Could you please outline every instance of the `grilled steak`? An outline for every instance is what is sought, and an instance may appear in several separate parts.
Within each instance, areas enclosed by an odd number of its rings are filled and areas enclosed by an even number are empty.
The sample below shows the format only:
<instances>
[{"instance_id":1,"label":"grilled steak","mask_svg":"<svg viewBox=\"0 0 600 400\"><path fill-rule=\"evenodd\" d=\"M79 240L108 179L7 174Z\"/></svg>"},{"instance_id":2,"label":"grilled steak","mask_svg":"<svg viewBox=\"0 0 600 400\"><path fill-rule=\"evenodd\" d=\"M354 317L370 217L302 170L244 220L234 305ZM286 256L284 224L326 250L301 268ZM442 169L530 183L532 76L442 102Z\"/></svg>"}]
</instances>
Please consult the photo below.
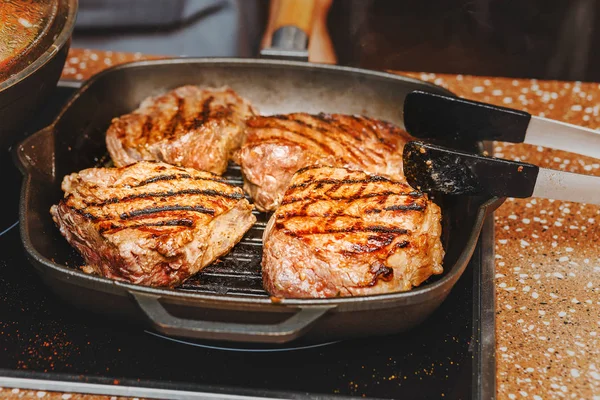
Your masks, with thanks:
<instances>
[{"instance_id":1,"label":"grilled steak","mask_svg":"<svg viewBox=\"0 0 600 400\"><path fill-rule=\"evenodd\" d=\"M120 167L142 160L156 160L179 166L190 167L219 174L224 172L232 154L243 142L245 119L255 114L254 108L230 88L202 89L196 86L187 85L175 89L165 94L149 98L143 101L137 110L113 120L106 134L106 144L111 157L116 166Z\"/></svg>"},{"instance_id":2,"label":"grilled steak","mask_svg":"<svg viewBox=\"0 0 600 400\"><path fill-rule=\"evenodd\" d=\"M267 211L275 209L280 202L286 187L296 171L305 166L316 164L329 165L352 168L387 176L393 179L403 181L402 158L402 148L409 139L409 135L404 131L389 123L361 116L334 114L324 114L312 115L304 113L294 113L289 115L259 116L250 118L247 122L247 134L246 141L240 150L234 154L234 161L241 166L244 177L244 189L250 194L259 210Z\"/></svg>"},{"instance_id":3,"label":"grilled steak","mask_svg":"<svg viewBox=\"0 0 600 400\"><path fill-rule=\"evenodd\" d=\"M264 233L264 248L262 264L264 288L273 296L291 298L331 297L376 294L408 290L419 285L433 274L441 274L444 251L441 242L440 208L425 195L402 183L379 176L341 168L312 166L304 168L294 175L280 206L272 216Z\"/></svg>"},{"instance_id":4,"label":"grilled steak","mask_svg":"<svg viewBox=\"0 0 600 400\"><path fill-rule=\"evenodd\" d=\"M189 168L177 167L160 162L143 161L120 168L91 168L66 176L62 183L64 198L50 210L53 219L68 242L80 252L87 264L83 271L123 281L152 286L176 286L227 252L237 243L256 220L242 190L223 181L219 176Z\"/></svg>"}]
</instances>

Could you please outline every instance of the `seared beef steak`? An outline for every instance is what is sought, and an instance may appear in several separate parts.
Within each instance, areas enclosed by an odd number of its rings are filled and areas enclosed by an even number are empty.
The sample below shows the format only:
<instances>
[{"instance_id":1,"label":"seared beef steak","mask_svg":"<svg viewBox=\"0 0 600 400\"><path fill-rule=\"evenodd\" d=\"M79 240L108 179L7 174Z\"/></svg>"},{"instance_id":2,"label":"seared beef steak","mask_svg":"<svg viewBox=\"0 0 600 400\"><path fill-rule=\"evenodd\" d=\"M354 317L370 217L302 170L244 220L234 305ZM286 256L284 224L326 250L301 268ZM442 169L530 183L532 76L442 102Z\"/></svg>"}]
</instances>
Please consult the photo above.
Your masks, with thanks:
<instances>
[{"instance_id":1,"label":"seared beef steak","mask_svg":"<svg viewBox=\"0 0 600 400\"><path fill-rule=\"evenodd\" d=\"M124 166L142 160L158 160L175 165L194 168L219 174L223 173L233 152L243 143L245 119L257 113L249 102L238 95L230 88L203 89L196 86L188 85L174 89L165 94L149 98L143 101L137 110L113 120L106 134L106 142L110 155L116 166Z\"/></svg>"},{"instance_id":2,"label":"seared beef steak","mask_svg":"<svg viewBox=\"0 0 600 400\"><path fill-rule=\"evenodd\" d=\"M402 156L403 145L411 138L406 132L390 123L361 116L334 114L324 114L312 115L304 113L295 113L287 115L256 116L247 120L247 134L245 143L234 155L234 161L241 166L244 177L244 189L253 199L258 209L265 211L274 210L280 202L286 188L294 173L301 168L313 164L331 165L356 169L387 176L393 179L403 181Z\"/></svg>"},{"instance_id":3,"label":"seared beef steak","mask_svg":"<svg viewBox=\"0 0 600 400\"><path fill-rule=\"evenodd\" d=\"M66 196L49 211L65 239L81 253L86 263L84 271L123 281L152 286L176 286L227 252L237 243L256 220L242 190L227 183L217 175L188 168L178 167L159 162L142 161L122 168L91 168L66 176L61 184Z\"/></svg>"},{"instance_id":4,"label":"seared beef steak","mask_svg":"<svg viewBox=\"0 0 600 400\"><path fill-rule=\"evenodd\" d=\"M279 208L273 214L265 231L262 266L264 288L276 297L303 298L366 295L408 290L419 285L433 274L441 274L444 251L441 242L441 209L425 195L400 182L358 171L331 167L307 167L295 174Z\"/></svg>"}]
</instances>

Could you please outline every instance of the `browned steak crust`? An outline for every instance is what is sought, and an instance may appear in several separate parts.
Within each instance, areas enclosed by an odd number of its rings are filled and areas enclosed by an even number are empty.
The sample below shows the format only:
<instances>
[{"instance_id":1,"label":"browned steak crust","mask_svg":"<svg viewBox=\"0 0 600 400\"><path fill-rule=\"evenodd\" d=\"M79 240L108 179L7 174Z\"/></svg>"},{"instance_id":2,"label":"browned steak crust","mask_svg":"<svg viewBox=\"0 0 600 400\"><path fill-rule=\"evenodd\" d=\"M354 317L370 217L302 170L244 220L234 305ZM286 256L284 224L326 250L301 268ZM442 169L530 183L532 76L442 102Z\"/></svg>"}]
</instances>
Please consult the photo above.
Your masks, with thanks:
<instances>
[{"instance_id":1,"label":"browned steak crust","mask_svg":"<svg viewBox=\"0 0 600 400\"><path fill-rule=\"evenodd\" d=\"M396 180L403 181L402 152L403 147L410 137L406 132L392 124L362 116L335 114L319 114L293 113L293 114L269 116L254 116L247 121L247 134L245 143L234 155L234 161L241 166L245 181L244 188L253 199L257 208L266 211L275 209L280 202L284 192L293 174L300 168L314 164L331 165L356 169L387 176Z\"/></svg>"},{"instance_id":2,"label":"browned steak crust","mask_svg":"<svg viewBox=\"0 0 600 400\"><path fill-rule=\"evenodd\" d=\"M264 288L275 297L306 298L364 295L404 291L419 285L433 274L441 274L444 252L441 241L441 209L425 195L403 183L358 171L331 167L307 167L295 174L281 204L270 220L264 235L264 248L262 264Z\"/></svg>"},{"instance_id":3,"label":"browned steak crust","mask_svg":"<svg viewBox=\"0 0 600 400\"><path fill-rule=\"evenodd\" d=\"M116 166L123 166L142 160L156 160L180 166L190 167L219 174L223 173L233 152L241 146L244 136L245 120L256 112L249 102L241 97L228 87L204 89L196 86L187 85L175 89L161 95L145 99L135 111L114 119L106 133L106 142L109 153Z\"/></svg>"},{"instance_id":4,"label":"browned steak crust","mask_svg":"<svg viewBox=\"0 0 600 400\"><path fill-rule=\"evenodd\" d=\"M122 168L90 168L63 178L62 188L65 193L64 198L49 211L65 239L80 252L87 264L84 271L119 280L151 286L176 286L231 249L256 220L242 190L227 183L217 175L189 168L177 167L159 162L142 161Z\"/></svg>"}]
</instances>

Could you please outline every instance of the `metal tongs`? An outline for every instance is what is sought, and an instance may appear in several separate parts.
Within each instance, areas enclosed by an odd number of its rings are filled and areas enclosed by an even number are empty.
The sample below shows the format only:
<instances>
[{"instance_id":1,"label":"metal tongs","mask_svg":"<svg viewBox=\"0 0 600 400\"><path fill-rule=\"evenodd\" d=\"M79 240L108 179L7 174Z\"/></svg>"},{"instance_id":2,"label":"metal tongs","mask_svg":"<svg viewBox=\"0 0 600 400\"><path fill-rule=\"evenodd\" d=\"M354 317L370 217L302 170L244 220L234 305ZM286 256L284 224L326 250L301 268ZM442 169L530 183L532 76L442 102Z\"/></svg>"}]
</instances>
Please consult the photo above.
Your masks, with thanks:
<instances>
[{"instance_id":1,"label":"metal tongs","mask_svg":"<svg viewBox=\"0 0 600 400\"><path fill-rule=\"evenodd\" d=\"M600 205L600 177L542 168L532 164L474 154L424 141L410 141L404 148L404 172L410 185L426 192L463 195L489 195L497 197L515 197L519 198L536 197ZM404 103L404 121L406 129L413 137L447 144L451 142L466 141L472 142L489 140L532 144L567 151L600 159L600 132L574 125L534 116L522 111L469 100L419 91L408 93Z\"/></svg>"}]
</instances>

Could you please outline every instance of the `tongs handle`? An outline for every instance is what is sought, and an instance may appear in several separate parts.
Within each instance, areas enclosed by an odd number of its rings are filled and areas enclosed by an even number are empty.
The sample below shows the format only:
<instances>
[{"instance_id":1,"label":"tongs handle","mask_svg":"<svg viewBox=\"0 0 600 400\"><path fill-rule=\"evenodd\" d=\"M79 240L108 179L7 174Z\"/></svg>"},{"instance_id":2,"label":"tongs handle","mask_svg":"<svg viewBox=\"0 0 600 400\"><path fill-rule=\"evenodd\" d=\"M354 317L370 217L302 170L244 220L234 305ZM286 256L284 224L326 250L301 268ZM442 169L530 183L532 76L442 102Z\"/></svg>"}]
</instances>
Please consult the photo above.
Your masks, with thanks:
<instances>
[{"instance_id":1,"label":"tongs handle","mask_svg":"<svg viewBox=\"0 0 600 400\"><path fill-rule=\"evenodd\" d=\"M406 97L404 103L404 122L406 129L412 136L422 139L463 140L472 142L486 140L503 141L516 143L523 142L526 130L531 118L530 114L526 112L456 97L444 96L422 91L412 91Z\"/></svg>"},{"instance_id":2,"label":"tongs handle","mask_svg":"<svg viewBox=\"0 0 600 400\"><path fill-rule=\"evenodd\" d=\"M538 197L600 205L600 177L572 173L541 168L532 164L473 154L425 142L411 141L405 145L403 152L404 173L410 186L422 191L454 195L485 195L499 197L515 197L519 198Z\"/></svg>"},{"instance_id":3,"label":"tongs handle","mask_svg":"<svg viewBox=\"0 0 600 400\"><path fill-rule=\"evenodd\" d=\"M488 140L532 144L571 152L600 159L600 132L579 126L541 117L533 116L527 112L461 98L448 96L421 91L414 91L408 94L404 102L404 124L408 132L417 139L435 139L448 142L462 140L470 142Z\"/></svg>"}]
</instances>

